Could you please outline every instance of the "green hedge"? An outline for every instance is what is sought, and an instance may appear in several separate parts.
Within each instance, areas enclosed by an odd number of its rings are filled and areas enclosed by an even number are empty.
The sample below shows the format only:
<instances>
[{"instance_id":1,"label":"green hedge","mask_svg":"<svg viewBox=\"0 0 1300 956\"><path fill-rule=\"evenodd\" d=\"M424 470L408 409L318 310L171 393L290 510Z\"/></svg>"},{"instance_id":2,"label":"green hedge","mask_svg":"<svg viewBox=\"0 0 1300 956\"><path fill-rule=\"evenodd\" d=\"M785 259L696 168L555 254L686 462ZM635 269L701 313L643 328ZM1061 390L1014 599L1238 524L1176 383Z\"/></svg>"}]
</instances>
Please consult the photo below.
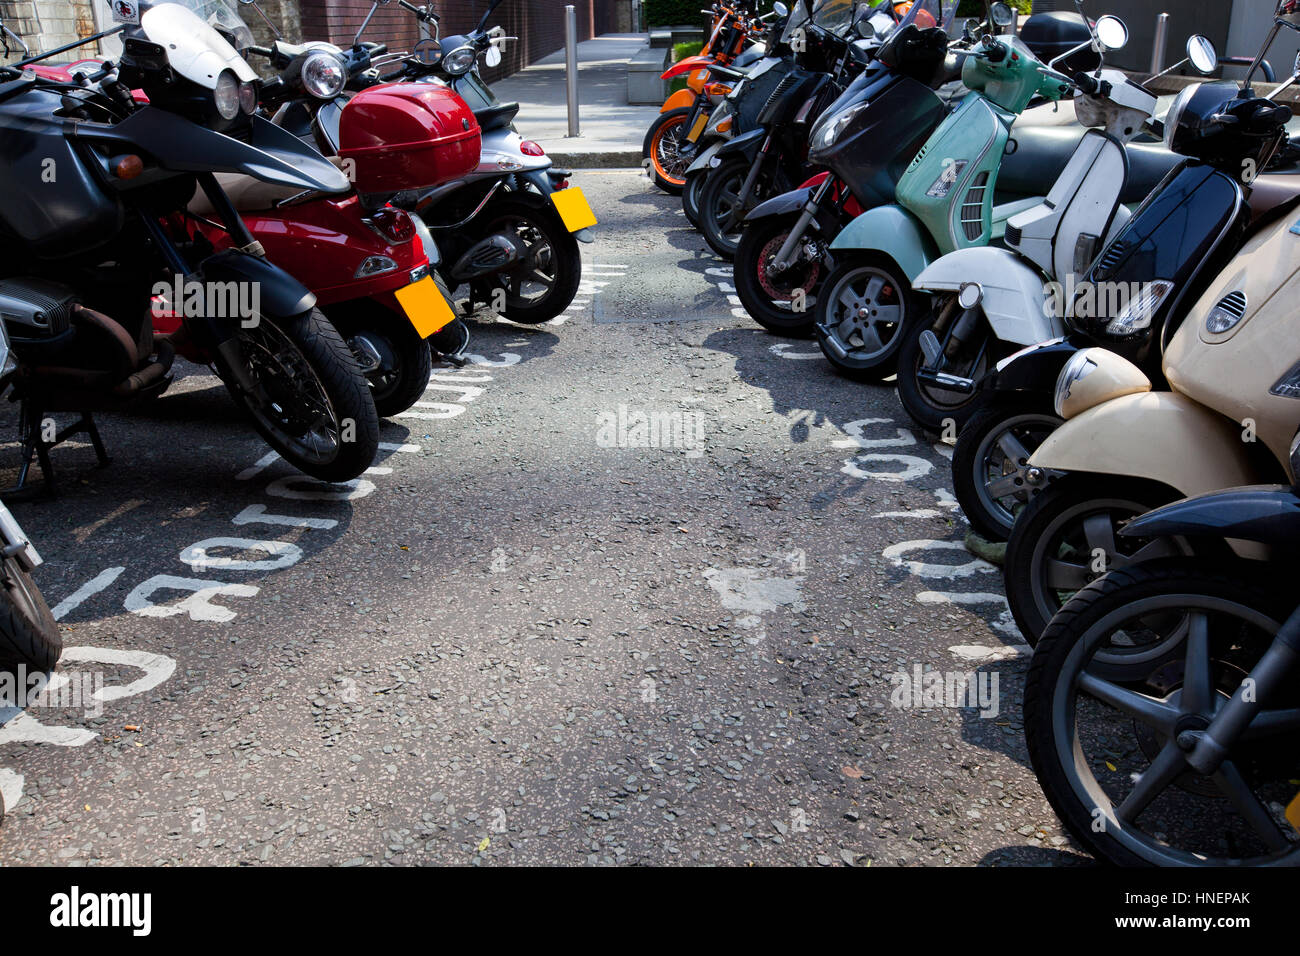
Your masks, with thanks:
<instances>
[{"instance_id":1,"label":"green hedge","mask_svg":"<svg viewBox=\"0 0 1300 956\"><path fill-rule=\"evenodd\" d=\"M645 0L644 7L645 20L647 28L664 26L691 25L705 26L706 18L700 12L706 5L697 0Z\"/></svg>"}]
</instances>

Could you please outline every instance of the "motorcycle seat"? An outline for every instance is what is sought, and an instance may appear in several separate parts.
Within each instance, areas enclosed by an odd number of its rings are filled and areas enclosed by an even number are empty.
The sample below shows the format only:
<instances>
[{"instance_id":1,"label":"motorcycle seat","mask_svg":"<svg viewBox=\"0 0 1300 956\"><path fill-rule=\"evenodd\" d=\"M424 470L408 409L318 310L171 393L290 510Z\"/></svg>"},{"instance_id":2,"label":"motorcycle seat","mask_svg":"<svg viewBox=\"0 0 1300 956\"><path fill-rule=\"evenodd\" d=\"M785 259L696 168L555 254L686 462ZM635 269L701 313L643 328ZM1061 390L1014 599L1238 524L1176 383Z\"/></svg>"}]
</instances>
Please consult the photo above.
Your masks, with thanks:
<instances>
[{"instance_id":1,"label":"motorcycle seat","mask_svg":"<svg viewBox=\"0 0 1300 956\"><path fill-rule=\"evenodd\" d=\"M242 212L262 211L274 208L279 202L304 193L301 187L268 183L248 175L237 173L217 173L216 178L218 183L227 194L236 209ZM218 215L203 190L197 190L187 208L195 215L210 219ZM337 167L342 169L342 160L337 157L327 157Z\"/></svg>"},{"instance_id":2,"label":"motorcycle seat","mask_svg":"<svg viewBox=\"0 0 1300 956\"><path fill-rule=\"evenodd\" d=\"M766 56L766 47L762 44L757 44L747 48L735 57L730 65L732 69L743 71L752 66Z\"/></svg>"},{"instance_id":3,"label":"motorcycle seat","mask_svg":"<svg viewBox=\"0 0 1300 956\"><path fill-rule=\"evenodd\" d=\"M474 111L474 115L483 132L508 127L516 116L520 108L520 104L516 102L501 104Z\"/></svg>"},{"instance_id":4,"label":"motorcycle seat","mask_svg":"<svg viewBox=\"0 0 1300 956\"><path fill-rule=\"evenodd\" d=\"M1017 143L1015 150L1004 157L997 181L998 193L1006 195L1044 195L1064 169L1085 133L1085 127L1036 125L1022 127L1018 124L1012 128L1012 137ZM1184 159L1161 146L1131 142L1124 145L1128 157L1129 171L1120 200L1124 203L1139 202L1147 196L1167 173Z\"/></svg>"},{"instance_id":5,"label":"motorcycle seat","mask_svg":"<svg viewBox=\"0 0 1300 956\"><path fill-rule=\"evenodd\" d=\"M1252 221L1256 221L1300 196L1300 175L1291 174L1268 173L1259 175L1251 182L1248 203L1251 210Z\"/></svg>"}]
</instances>

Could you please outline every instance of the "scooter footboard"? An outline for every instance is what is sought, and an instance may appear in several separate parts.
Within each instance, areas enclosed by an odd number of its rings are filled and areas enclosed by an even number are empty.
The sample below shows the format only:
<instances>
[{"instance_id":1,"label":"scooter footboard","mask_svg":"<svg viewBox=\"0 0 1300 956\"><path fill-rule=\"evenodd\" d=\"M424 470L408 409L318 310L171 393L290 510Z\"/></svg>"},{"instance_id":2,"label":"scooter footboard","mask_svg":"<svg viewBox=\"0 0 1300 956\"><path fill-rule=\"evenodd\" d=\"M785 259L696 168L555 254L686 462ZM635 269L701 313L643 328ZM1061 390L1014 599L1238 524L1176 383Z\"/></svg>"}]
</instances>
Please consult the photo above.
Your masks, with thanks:
<instances>
[{"instance_id":1,"label":"scooter footboard","mask_svg":"<svg viewBox=\"0 0 1300 956\"><path fill-rule=\"evenodd\" d=\"M938 249L928 232L918 219L899 205L891 204L870 209L853 219L835 238L830 245L831 251L850 251L855 250L879 252L893 259L905 274L909 282L914 282L932 261L938 258Z\"/></svg>"},{"instance_id":2,"label":"scooter footboard","mask_svg":"<svg viewBox=\"0 0 1300 956\"><path fill-rule=\"evenodd\" d=\"M1188 496L1271 480L1276 476L1264 475L1242 439L1241 426L1175 392L1141 392L1122 396L1093 407L1062 424L1043 441L1029 461L1034 466L1058 470L1140 477L1161 482Z\"/></svg>"},{"instance_id":3,"label":"scooter footboard","mask_svg":"<svg viewBox=\"0 0 1300 956\"><path fill-rule=\"evenodd\" d=\"M927 266L913 281L914 289L937 293L956 292L972 282L981 288L980 306L995 336L1002 341L1022 346L1035 344L1063 335L1063 326L1051 287L1037 270L1016 254L1006 249L990 247L971 247L944 255Z\"/></svg>"}]
</instances>

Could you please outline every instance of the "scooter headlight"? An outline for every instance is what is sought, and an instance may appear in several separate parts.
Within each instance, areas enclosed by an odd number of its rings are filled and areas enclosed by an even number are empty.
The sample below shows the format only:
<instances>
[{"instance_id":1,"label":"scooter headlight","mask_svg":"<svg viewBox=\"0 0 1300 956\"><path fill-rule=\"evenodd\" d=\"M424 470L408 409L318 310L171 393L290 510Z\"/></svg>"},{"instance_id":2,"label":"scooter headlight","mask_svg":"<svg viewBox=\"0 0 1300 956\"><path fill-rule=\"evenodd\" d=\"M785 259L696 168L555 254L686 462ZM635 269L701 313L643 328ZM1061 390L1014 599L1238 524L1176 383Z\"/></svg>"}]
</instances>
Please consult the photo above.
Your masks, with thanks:
<instances>
[{"instance_id":1,"label":"scooter headlight","mask_svg":"<svg viewBox=\"0 0 1300 956\"><path fill-rule=\"evenodd\" d=\"M219 115L226 120L234 119L238 115L240 108L240 85L234 73L229 70L224 70L218 77L216 86L213 92L214 104Z\"/></svg>"},{"instance_id":2,"label":"scooter headlight","mask_svg":"<svg viewBox=\"0 0 1300 956\"><path fill-rule=\"evenodd\" d=\"M1054 392L1053 402L1055 414L1065 419L1064 404L1069 399L1072 386L1097 369L1097 363L1091 359L1090 349L1085 349L1076 353L1069 359L1059 375Z\"/></svg>"},{"instance_id":3,"label":"scooter headlight","mask_svg":"<svg viewBox=\"0 0 1300 956\"><path fill-rule=\"evenodd\" d=\"M1112 336L1123 337L1149 328L1155 313L1163 301L1174 288L1174 283L1166 280L1155 280L1142 285L1137 295L1132 297L1122 311L1107 324L1106 333Z\"/></svg>"},{"instance_id":4,"label":"scooter headlight","mask_svg":"<svg viewBox=\"0 0 1300 956\"><path fill-rule=\"evenodd\" d=\"M343 90L347 77L346 67L342 59L333 52L321 50L310 54L302 63L301 78L304 89L312 96L321 99L330 100L336 97Z\"/></svg>"},{"instance_id":5,"label":"scooter headlight","mask_svg":"<svg viewBox=\"0 0 1300 956\"><path fill-rule=\"evenodd\" d=\"M820 128L813 133L813 140L817 147L824 149L832 145L839 135L853 120L860 113L871 104L865 103L857 104L830 117L818 124Z\"/></svg>"},{"instance_id":6,"label":"scooter headlight","mask_svg":"<svg viewBox=\"0 0 1300 956\"><path fill-rule=\"evenodd\" d=\"M473 47L469 46L463 46L446 53L441 63L441 69L450 75L457 76L467 73L475 63L477 55Z\"/></svg>"}]
</instances>

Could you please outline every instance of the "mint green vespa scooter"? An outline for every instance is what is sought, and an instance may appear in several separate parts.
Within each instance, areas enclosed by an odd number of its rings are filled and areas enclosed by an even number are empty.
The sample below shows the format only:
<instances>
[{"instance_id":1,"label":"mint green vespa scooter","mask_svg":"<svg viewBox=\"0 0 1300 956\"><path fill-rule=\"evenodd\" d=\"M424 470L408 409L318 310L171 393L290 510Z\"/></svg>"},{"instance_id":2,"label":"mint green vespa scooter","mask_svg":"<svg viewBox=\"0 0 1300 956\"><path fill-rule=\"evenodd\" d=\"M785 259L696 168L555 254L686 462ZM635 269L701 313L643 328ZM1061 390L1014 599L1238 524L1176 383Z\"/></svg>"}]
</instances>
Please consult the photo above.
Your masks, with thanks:
<instances>
[{"instance_id":1,"label":"mint green vespa scooter","mask_svg":"<svg viewBox=\"0 0 1300 956\"><path fill-rule=\"evenodd\" d=\"M901 177L896 188L896 204L874 207L855 218L830 244L835 264L817 301L814 331L824 354L841 372L863 380L878 381L894 373L903 325L924 311L914 300L911 283L933 259L957 249L985 245L1001 235L1008 218L1043 201L1036 196L993 207L998 171L1015 118L1037 94L1056 101L1071 92L1071 79L1039 61L1016 36L985 36L967 55L962 67L962 82L972 91L929 138Z\"/></svg>"}]
</instances>

